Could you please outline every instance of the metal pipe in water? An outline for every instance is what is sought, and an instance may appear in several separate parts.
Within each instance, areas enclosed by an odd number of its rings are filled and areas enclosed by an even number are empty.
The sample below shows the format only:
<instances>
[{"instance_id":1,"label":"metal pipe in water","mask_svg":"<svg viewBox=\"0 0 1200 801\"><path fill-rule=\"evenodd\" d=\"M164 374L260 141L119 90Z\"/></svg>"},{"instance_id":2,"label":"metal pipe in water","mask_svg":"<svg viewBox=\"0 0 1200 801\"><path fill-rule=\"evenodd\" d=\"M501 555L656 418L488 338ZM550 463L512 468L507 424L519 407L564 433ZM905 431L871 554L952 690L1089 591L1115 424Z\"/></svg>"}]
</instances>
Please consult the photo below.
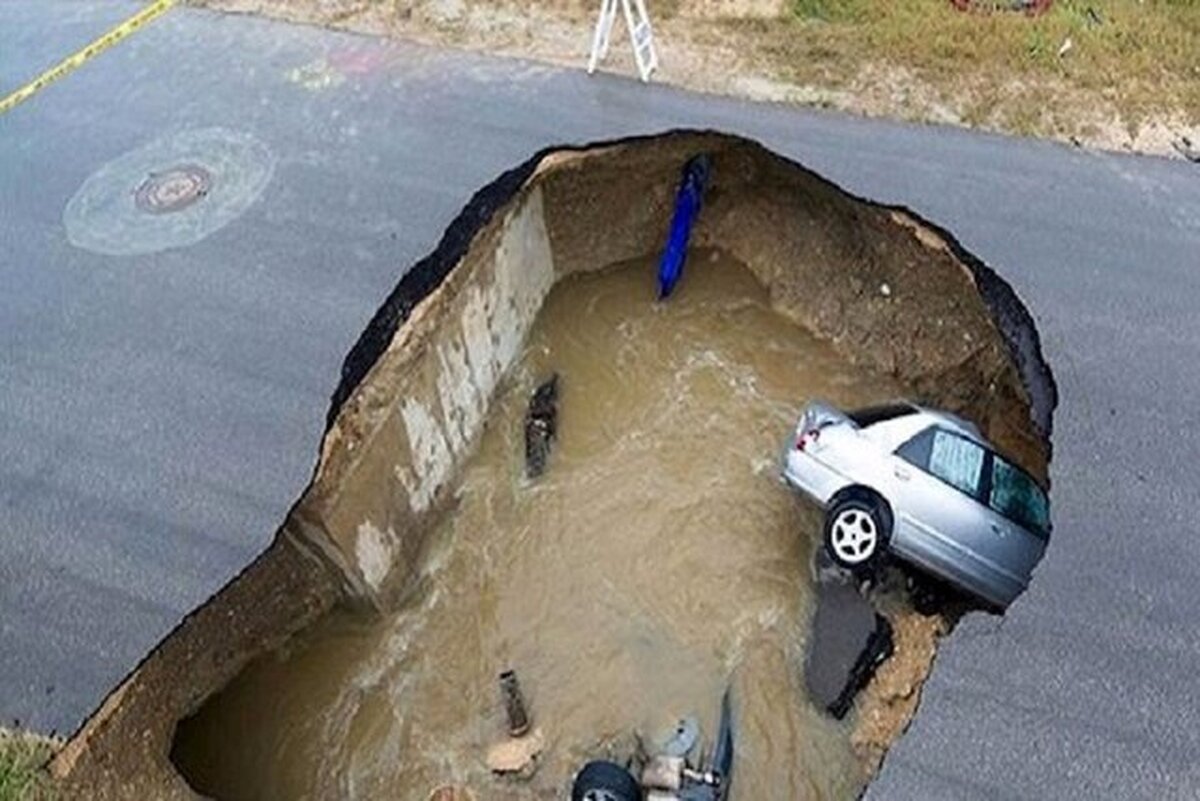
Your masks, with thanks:
<instances>
[{"instance_id":1,"label":"metal pipe in water","mask_svg":"<svg viewBox=\"0 0 1200 801\"><path fill-rule=\"evenodd\" d=\"M511 670L506 670L499 675L500 688L508 721L508 729L510 736L519 737L527 733L530 727L530 719L515 671Z\"/></svg>"}]
</instances>

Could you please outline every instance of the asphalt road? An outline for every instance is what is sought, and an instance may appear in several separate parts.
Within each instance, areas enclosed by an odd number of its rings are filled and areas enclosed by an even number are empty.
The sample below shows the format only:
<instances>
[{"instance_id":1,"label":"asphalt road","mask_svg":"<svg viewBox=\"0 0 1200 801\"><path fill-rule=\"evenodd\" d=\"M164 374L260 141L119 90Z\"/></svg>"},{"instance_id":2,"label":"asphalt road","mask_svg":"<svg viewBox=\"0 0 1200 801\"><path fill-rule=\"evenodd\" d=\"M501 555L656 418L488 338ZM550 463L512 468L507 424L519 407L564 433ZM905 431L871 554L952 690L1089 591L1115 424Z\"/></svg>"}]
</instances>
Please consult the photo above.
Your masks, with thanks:
<instances>
[{"instance_id":1,"label":"asphalt road","mask_svg":"<svg viewBox=\"0 0 1200 801\"><path fill-rule=\"evenodd\" d=\"M695 125L742 133L807 164L857 194L909 206L949 228L1012 283L1036 317L1063 395L1055 435L1054 542L1031 590L1002 621L969 618L944 645L917 719L868 795L876 799L1070 798L1179 799L1200 797L1200 631L1200 529L1191 513L1200 487L1191 457L1200 449L1200 170L1187 163L1082 152L1046 143L744 103L601 76L179 8L0 120L0 720L69 731L162 635L263 548L310 473L341 358L404 267L426 253L473 190L543 146ZM215 126L250 134L271 150L274 171L260 197L240 217L190 247L139 255L106 256L69 244L63 209L86 179L114 158L167 135ZM9 0L0 7L0 87L14 87L139 6L104 0Z\"/></svg>"}]
</instances>

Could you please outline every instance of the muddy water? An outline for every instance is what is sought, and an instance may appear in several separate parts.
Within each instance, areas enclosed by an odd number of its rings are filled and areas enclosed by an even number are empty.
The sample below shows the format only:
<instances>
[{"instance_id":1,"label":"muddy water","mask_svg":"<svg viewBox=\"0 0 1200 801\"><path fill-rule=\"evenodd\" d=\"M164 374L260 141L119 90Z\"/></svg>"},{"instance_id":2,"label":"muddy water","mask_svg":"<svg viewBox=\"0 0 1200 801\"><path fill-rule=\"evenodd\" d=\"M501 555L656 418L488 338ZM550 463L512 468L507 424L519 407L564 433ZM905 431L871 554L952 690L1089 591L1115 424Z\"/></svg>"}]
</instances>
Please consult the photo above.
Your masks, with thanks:
<instances>
[{"instance_id":1,"label":"muddy water","mask_svg":"<svg viewBox=\"0 0 1200 801\"><path fill-rule=\"evenodd\" d=\"M849 405L895 395L890 382L851 368L828 347L771 310L766 294L745 268L716 253L695 253L677 294L666 304L654 303L654 264L645 261L563 280L548 298L519 365L495 404L478 452L464 472L452 505L430 531L420 567L401 608L373 623L335 613L274 657L258 662L181 729L175 757L195 786L222 799L424 799L445 783L466 787L479 799L564 798L574 770L590 757L628 755L636 731L652 742L681 715L692 714L712 733L721 691L734 685L737 754L733 797L742 800L854 797L863 780L843 726L824 719L805 697L800 668L813 597L809 561L815 520L777 480L777 452L804 401L814 395ZM536 775L527 783L494 779L484 765L485 752L505 731L495 677L507 667L517 670L547 745ZM560 375L559 436L545 475L534 483L524 479L522 419L531 388L556 370Z\"/></svg>"}]
</instances>

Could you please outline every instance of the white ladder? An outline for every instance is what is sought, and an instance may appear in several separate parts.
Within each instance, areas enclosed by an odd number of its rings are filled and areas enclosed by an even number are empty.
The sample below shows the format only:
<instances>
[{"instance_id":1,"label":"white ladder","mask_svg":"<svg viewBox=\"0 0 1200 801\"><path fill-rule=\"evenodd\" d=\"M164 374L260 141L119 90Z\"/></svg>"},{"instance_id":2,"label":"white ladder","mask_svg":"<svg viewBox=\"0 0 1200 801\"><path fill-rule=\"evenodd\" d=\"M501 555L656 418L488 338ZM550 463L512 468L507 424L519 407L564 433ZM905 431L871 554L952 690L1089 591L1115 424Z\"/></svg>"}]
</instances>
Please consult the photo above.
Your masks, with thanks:
<instances>
[{"instance_id":1,"label":"white ladder","mask_svg":"<svg viewBox=\"0 0 1200 801\"><path fill-rule=\"evenodd\" d=\"M611 39L611 35L619 5L623 9L624 15L631 38L634 54L640 77L643 82L648 82L651 74L658 68L658 57L654 41L652 28L644 0L601 0L601 8L595 31L592 50L588 67L588 74L594 73L597 66L607 55Z\"/></svg>"}]
</instances>

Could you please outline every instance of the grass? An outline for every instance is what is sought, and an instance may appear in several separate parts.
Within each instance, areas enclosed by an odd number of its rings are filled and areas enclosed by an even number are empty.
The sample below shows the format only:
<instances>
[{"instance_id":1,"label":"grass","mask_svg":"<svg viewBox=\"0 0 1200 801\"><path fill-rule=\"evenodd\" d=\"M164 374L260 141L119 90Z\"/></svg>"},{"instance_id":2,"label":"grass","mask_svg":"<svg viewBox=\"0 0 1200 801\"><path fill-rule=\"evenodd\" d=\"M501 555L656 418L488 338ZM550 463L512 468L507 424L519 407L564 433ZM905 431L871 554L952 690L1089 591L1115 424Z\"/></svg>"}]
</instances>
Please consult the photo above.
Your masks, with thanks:
<instances>
[{"instance_id":1,"label":"grass","mask_svg":"<svg viewBox=\"0 0 1200 801\"><path fill-rule=\"evenodd\" d=\"M779 16L767 18L696 19L684 12L708 0L648 0L659 27L665 79L703 90L742 92L741 75L764 97L810 103L869 115L960 124L1023 134L1076 140L1094 146L1170 153L1172 141L1183 134L1200 139L1200 0L1054 0L1048 12L1035 16L1003 11L965 13L954 8L950 0L788 0ZM587 0L464 0L484 20L498 8L507 12L494 19L551 19L580 35L548 44L528 28L507 23L430 23L418 12L439 0L188 0L196 4L258 11L393 35L415 34L533 57L570 53L590 30L595 7ZM979 0L979 5L1003 5L1013 0Z\"/></svg>"},{"instance_id":2,"label":"grass","mask_svg":"<svg viewBox=\"0 0 1200 801\"><path fill-rule=\"evenodd\" d=\"M0 729L0 801L44 801L53 797L48 778L42 769L55 750L52 741L32 735Z\"/></svg>"},{"instance_id":3,"label":"grass","mask_svg":"<svg viewBox=\"0 0 1200 801\"><path fill-rule=\"evenodd\" d=\"M737 23L761 36L767 63L788 80L846 85L861 77L864 64L881 69L898 68L943 98L953 99L967 122L986 122L1031 133L1056 133L1037 128L1069 126L1084 109L1110 108L1132 130L1149 118L1178 115L1188 124L1200 124L1200 0L1057 0L1047 13L1034 17L1009 12L965 13L954 9L948 0L794 0L790 17L781 21Z\"/></svg>"}]
</instances>

